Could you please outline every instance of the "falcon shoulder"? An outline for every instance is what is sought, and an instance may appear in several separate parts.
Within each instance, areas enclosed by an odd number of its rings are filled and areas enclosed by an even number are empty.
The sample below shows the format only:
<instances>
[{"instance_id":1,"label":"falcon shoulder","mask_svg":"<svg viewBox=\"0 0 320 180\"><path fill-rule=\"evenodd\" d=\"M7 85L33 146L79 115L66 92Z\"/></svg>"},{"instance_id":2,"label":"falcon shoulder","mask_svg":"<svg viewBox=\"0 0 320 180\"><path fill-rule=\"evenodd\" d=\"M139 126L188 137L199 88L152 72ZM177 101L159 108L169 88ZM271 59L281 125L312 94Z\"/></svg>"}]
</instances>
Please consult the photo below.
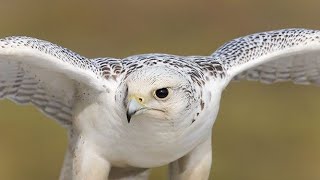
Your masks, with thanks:
<instances>
[{"instance_id":1,"label":"falcon shoulder","mask_svg":"<svg viewBox=\"0 0 320 180\"><path fill-rule=\"evenodd\" d=\"M212 57L223 64L230 81L232 78L238 80L243 79L260 81L266 83L271 83L285 81L292 81L299 84L320 84L320 31L304 29L285 29L280 30L258 33L242 37L235 39L227 43L222 46L212 54Z\"/></svg>"}]
</instances>

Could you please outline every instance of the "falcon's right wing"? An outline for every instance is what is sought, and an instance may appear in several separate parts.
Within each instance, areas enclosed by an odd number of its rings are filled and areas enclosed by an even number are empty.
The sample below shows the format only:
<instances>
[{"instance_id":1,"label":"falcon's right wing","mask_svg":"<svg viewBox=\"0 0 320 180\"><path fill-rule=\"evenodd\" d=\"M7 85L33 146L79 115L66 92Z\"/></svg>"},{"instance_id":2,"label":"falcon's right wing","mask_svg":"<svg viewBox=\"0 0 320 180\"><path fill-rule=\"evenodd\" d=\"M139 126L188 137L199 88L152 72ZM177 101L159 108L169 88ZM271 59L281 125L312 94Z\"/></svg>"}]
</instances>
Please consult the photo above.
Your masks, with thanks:
<instances>
[{"instance_id":1,"label":"falcon's right wing","mask_svg":"<svg viewBox=\"0 0 320 180\"><path fill-rule=\"evenodd\" d=\"M69 50L46 41L36 39L27 37L9 37L0 40L0 98L6 98L21 104L32 103L37 107L45 114L51 117L64 125L71 125L72 109L76 92L75 88L80 84L84 84L98 91L103 90L103 77L98 64Z\"/></svg>"}]
</instances>

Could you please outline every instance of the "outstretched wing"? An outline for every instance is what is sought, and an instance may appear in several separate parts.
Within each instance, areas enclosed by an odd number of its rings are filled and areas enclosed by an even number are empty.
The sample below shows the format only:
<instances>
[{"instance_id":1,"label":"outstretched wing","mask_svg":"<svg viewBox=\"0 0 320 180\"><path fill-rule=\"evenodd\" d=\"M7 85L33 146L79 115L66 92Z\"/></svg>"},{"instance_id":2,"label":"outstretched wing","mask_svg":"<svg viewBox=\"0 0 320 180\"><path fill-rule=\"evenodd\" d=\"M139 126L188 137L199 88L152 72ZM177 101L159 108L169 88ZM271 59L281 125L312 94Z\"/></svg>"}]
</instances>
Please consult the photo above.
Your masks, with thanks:
<instances>
[{"instance_id":1,"label":"outstretched wing","mask_svg":"<svg viewBox=\"0 0 320 180\"><path fill-rule=\"evenodd\" d=\"M305 84L315 84L320 85L320 31L303 29L285 29L259 33L250 35L235 39L222 46L212 54L213 58L219 61L223 64L228 78L241 79L255 80L267 83L271 83L283 81L293 81L294 83Z\"/></svg>"},{"instance_id":2,"label":"outstretched wing","mask_svg":"<svg viewBox=\"0 0 320 180\"><path fill-rule=\"evenodd\" d=\"M21 104L31 103L38 107L42 112L66 126L71 123L72 107L74 101L75 89L79 83L87 85L98 90L102 88L100 71L93 62L69 50L45 41L27 37L9 37L0 40L0 99L7 98Z\"/></svg>"}]
</instances>

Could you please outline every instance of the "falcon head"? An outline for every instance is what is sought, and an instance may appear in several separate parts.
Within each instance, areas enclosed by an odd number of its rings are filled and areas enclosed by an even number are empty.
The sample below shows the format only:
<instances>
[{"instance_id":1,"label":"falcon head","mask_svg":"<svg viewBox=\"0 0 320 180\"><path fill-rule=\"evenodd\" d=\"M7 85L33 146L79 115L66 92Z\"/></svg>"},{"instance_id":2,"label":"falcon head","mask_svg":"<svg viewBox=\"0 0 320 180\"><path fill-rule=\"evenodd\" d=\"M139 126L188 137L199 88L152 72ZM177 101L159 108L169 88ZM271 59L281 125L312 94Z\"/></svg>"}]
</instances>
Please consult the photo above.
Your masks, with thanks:
<instances>
[{"instance_id":1,"label":"falcon head","mask_svg":"<svg viewBox=\"0 0 320 180\"><path fill-rule=\"evenodd\" d=\"M157 66L153 67L147 67L139 69L129 74L126 80L127 93L124 100L125 104L127 118L128 122L135 120L175 120L178 118L187 117L195 103L197 95L194 87L187 75L172 68L165 66Z\"/></svg>"}]
</instances>

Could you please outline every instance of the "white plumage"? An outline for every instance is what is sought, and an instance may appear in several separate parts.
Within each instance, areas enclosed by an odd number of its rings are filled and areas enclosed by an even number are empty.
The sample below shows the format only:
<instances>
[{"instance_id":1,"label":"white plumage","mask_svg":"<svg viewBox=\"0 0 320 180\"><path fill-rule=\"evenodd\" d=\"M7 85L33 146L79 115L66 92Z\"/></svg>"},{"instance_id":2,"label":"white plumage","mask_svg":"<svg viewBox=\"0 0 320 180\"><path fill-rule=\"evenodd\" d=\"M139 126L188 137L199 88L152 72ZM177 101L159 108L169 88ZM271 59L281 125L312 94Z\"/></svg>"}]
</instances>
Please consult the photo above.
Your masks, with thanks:
<instances>
[{"instance_id":1,"label":"white plumage","mask_svg":"<svg viewBox=\"0 0 320 180\"><path fill-rule=\"evenodd\" d=\"M210 56L180 56L164 54L148 54L131 56L123 59L109 58L88 59L69 50L45 41L27 37L9 37L0 40L0 98L7 98L21 104L32 103L48 116L56 120L69 131L69 144L60 179L147 179L149 168L169 164L170 179L208 179L211 165L211 136L212 126L217 115L222 91L232 79L241 79L256 80L266 83L286 81L303 84L320 84L320 31L301 29L286 29L255 34L232 40L221 47Z\"/></svg>"}]
</instances>

